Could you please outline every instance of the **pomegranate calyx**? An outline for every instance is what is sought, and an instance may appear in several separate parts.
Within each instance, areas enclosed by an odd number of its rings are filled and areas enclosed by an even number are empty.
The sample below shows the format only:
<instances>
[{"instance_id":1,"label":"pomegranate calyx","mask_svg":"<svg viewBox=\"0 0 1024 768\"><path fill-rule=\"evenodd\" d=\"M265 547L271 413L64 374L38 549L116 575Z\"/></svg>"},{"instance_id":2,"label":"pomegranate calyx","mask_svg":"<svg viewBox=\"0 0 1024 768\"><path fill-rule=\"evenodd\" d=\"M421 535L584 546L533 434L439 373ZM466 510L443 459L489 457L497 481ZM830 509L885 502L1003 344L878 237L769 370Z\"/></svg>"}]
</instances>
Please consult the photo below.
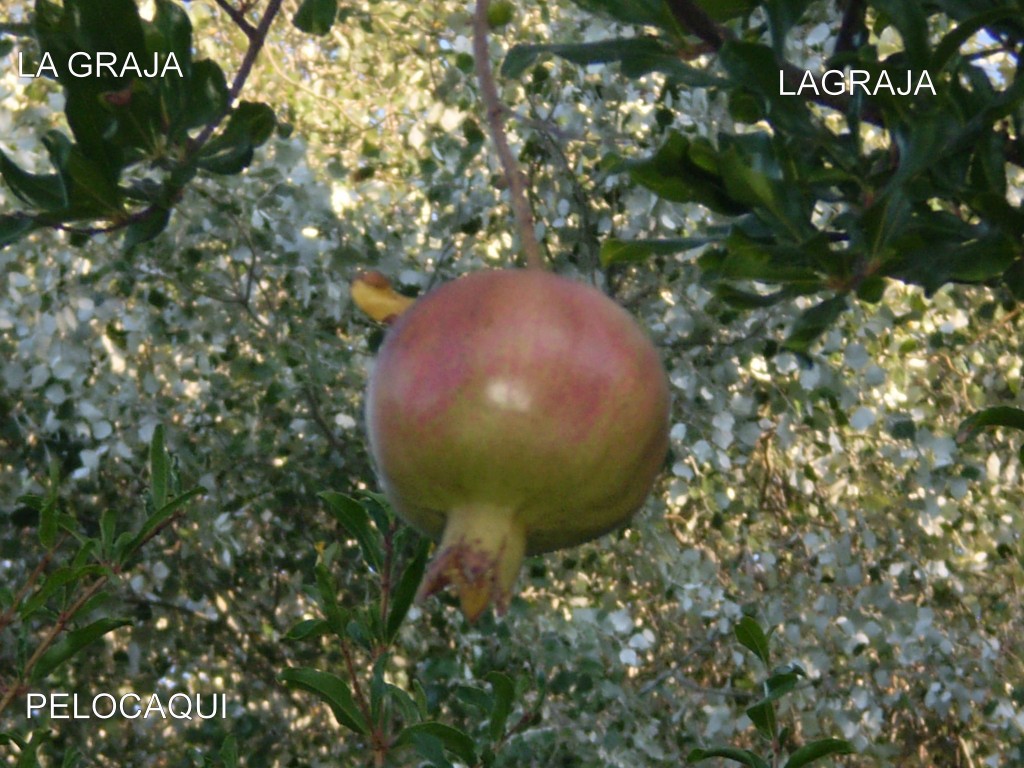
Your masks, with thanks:
<instances>
[{"instance_id":1,"label":"pomegranate calyx","mask_svg":"<svg viewBox=\"0 0 1024 768\"><path fill-rule=\"evenodd\" d=\"M458 596L463 614L472 624L491 603L499 614L504 614L525 553L525 532L512 510L476 506L451 511L441 541L418 591L417 600L422 600L451 585Z\"/></svg>"}]
</instances>

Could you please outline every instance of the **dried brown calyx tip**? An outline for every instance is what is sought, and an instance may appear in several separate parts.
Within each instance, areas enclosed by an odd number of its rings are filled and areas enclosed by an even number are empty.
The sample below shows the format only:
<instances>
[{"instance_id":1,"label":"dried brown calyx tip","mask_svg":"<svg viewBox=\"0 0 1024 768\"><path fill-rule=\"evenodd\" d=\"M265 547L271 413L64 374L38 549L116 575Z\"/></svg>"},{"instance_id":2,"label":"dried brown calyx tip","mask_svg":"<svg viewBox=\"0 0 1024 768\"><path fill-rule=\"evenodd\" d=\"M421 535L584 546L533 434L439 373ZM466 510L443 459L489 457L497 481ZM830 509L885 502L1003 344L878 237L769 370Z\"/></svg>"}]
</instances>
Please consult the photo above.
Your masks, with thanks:
<instances>
[{"instance_id":1,"label":"dried brown calyx tip","mask_svg":"<svg viewBox=\"0 0 1024 768\"><path fill-rule=\"evenodd\" d=\"M507 610L513 587L525 553L525 531L507 510L482 507L471 507L450 513L439 548L425 575L416 598L420 601L451 584L459 598L461 610L469 622L475 622L490 604L501 615Z\"/></svg>"}]
</instances>

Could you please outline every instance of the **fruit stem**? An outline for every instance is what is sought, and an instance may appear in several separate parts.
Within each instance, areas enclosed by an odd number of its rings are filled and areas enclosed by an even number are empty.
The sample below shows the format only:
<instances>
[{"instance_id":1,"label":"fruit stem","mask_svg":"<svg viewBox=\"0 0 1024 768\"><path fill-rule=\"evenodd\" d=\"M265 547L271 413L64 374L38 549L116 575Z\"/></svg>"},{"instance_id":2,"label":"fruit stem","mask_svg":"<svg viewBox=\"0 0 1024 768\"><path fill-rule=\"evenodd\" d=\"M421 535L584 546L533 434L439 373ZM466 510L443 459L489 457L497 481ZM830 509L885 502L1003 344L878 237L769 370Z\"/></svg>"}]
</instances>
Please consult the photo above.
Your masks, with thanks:
<instances>
[{"instance_id":1,"label":"fruit stem","mask_svg":"<svg viewBox=\"0 0 1024 768\"><path fill-rule=\"evenodd\" d=\"M492 602L500 615L507 610L512 589L525 553L525 530L511 509L484 505L471 505L450 511L442 538L416 597L421 600L451 584L458 595L462 612L473 623Z\"/></svg>"},{"instance_id":2,"label":"fruit stem","mask_svg":"<svg viewBox=\"0 0 1024 768\"><path fill-rule=\"evenodd\" d=\"M491 0L477 0L473 22L473 48L475 69L486 114L486 120L491 138L501 163L510 195L510 201L527 267L531 269L544 269L545 265L535 231L534 219L527 192L524 176L509 146L502 118L506 111L500 100L494 78L489 55L489 31L488 10Z\"/></svg>"}]
</instances>

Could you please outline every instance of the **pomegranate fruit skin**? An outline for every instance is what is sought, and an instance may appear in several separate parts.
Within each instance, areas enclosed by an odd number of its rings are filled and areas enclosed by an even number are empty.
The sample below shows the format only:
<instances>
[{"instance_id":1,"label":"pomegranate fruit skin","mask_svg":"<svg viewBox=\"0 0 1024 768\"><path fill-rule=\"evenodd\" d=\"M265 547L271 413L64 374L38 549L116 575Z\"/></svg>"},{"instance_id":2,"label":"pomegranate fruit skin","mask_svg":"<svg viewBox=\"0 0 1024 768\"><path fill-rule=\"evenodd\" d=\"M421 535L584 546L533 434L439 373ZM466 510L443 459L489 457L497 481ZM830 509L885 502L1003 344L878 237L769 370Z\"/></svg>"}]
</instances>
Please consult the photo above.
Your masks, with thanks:
<instances>
[{"instance_id":1,"label":"pomegranate fruit skin","mask_svg":"<svg viewBox=\"0 0 1024 768\"><path fill-rule=\"evenodd\" d=\"M380 349L368 388L366 411L370 447L385 492L399 516L442 543L420 589L422 596L453 582L468 618L474 619L490 601L505 609L524 554L540 553L585 542L621 525L642 505L664 461L668 445L670 399L666 376L655 347L628 313L595 288L540 270L500 270L472 273L429 292L396 320Z\"/></svg>"}]
</instances>

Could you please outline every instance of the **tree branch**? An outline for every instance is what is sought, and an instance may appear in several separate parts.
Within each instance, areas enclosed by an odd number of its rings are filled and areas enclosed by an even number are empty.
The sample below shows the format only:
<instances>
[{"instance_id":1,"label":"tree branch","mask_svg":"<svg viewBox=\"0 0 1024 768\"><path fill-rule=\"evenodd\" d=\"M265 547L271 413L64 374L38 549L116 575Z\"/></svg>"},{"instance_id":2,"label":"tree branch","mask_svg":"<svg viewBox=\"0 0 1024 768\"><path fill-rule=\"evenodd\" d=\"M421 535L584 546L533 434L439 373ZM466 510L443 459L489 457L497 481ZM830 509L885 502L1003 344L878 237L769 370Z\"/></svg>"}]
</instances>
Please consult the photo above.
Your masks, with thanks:
<instances>
[{"instance_id":1,"label":"tree branch","mask_svg":"<svg viewBox=\"0 0 1024 768\"><path fill-rule=\"evenodd\" d=\"M204 127L203 131L190 143L190 154L197 152L211 137L213 133L226 116L230 113L232 105L239 95L265 42L270 27L281 7L283 0L269 0L268 4L258 25L249 36L249 45L229 90L226 106L222 113Z\"/></svg>"},{"instance_id":2,"label":"tree branch","mask_svg":"<svg viewBox=\"0 0 1024 768\"><path fill-rule=\"evenodd\" d=\"M676 21L685 29L691 32L717 50L732 36L730 31L714 22L703 9L690 0L666 0L669 9Z\"/></svg>"},{"instance_id":3,"label":"tree branch","mask_svg":"<svg viewBox=\"0 0 1024 768\"><path fill-rule=\"evenodd\" d=\"M245 17L243 13L233 7L225 0L215 0L216 3L247 36L251 41L254 37L256 30L252 25Z\"/></svg>"},{"instance_id":4,"label":"tree branch","mask_svg":"<svg viewBox=\"0 0 1024 768\"><path fill-rule=\"evenodd\" d=\"M857 38L861 36L865 29L865 16L867 8L867 0L846 0L846 6L833 51L833 55L853 51L857 46Z\"/></svg>"},{"instance_id":5,"label":"tree branch","mask_svg":"<svg viewBox=\"0 0 1024 768\"><path fill-rule=\"evenodd\" d=\"M476 73L486 114L486 120L493 144L500 160L510 195L510 201L526 262L528 268L543 269L544 263L535 231L534 217L528 198L524 176L509 146L502 118L504 112L495 83L489 55L488 14L489 0L477 0L473 21L473 47Z\"/></svg>"}]
</instances>

